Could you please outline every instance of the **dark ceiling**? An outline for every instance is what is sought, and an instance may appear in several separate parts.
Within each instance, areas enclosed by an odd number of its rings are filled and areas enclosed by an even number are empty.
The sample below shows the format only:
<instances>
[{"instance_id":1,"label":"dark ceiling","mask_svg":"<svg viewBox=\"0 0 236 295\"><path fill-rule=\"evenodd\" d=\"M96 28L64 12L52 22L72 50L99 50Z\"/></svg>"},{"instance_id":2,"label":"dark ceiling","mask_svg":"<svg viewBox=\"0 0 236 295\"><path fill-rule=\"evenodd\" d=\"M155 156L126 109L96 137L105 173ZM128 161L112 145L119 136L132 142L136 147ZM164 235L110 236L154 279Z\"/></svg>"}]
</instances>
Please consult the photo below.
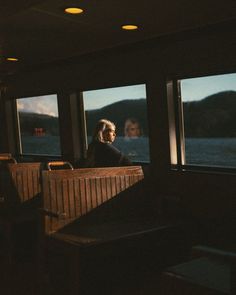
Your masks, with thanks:
<instances>
[{"instance_id":1,"label":"dark ceiling","mask_svg":"<svg viewBox=\"0 0 236 295\"><path fill-rule=\"evenodd\" d=\"M56 61L90 52L122 45L169 34L202 27L227 21L236 18L236 0L230 0L136 0L14 0L0 0L0 76L10 74L17 67L22 69L44 63ZM78 6L84 9L84 13L77 15L69 15L64 13L65 6ZM136 31L121 31L121 25L126 23L136 23L140 29ZM19 58L19 62L9 62L4 59L13 56Z\"/></svg>"}]
</instances>

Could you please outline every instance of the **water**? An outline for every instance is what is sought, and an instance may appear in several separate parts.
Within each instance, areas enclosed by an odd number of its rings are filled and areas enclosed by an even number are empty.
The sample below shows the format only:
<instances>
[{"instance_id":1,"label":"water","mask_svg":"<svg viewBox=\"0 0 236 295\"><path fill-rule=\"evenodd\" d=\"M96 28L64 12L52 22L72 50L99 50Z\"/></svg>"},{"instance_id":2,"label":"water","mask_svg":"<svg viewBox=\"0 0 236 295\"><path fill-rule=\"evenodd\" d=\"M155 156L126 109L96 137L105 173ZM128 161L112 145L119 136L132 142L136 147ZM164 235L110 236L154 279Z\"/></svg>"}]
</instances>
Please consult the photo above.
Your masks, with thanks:
<instances>
[{"instance_id":1,"label":"water","mask_svg":"<svg viewBox=\"0 0 236 295\"><path fill-rule=\"evenodd\" d=\"M194 165L194 164L210 166L227 167L236 167L236 138L186 138L185 144L186 160L186 164Z\"/></svg>"},{"instance_id":2,"label":"water","mask_svg":"<svg viewBox=\"0 0 236 295\"><path fill-rule=\"evenodd\" d=\"M187 138L185 143L186 155L186 164L195 165L226 167L236 167L236 138ZM40 137L30 136L23 136L22 139L23 153L28 154L55 155L61 155L60 144L60 140L59 136L44 136ZM147 137L143 137L131 139L126 139L122 137L117 137L114 143L114 145L134 162L150 162L149 151L149 140Z\"/></svg>"},{"instance_id":3,"label":"water","mask_svg":"<svg viewBox=\"0 0 236 295\"><path fill-rule=\"evenodd\" d=\"M116 147L124 154L133 162L150 162L149 151L149 138L146 137L132 138L117 137L114 143L115 148Z\"/></svg>"},{"instance_id":4,"label":"water","mask_svg":"<svg viewBox=\"0 0 236 295\"><path fill-rule=\"evenodd\" d=\"M23 154L27 154L46 155L61 155L60 141L60 137L58 136L52 136L46 135L44 136L22 136L21 140L22 144L22 145Z\"/></svg>"}]
</instances>

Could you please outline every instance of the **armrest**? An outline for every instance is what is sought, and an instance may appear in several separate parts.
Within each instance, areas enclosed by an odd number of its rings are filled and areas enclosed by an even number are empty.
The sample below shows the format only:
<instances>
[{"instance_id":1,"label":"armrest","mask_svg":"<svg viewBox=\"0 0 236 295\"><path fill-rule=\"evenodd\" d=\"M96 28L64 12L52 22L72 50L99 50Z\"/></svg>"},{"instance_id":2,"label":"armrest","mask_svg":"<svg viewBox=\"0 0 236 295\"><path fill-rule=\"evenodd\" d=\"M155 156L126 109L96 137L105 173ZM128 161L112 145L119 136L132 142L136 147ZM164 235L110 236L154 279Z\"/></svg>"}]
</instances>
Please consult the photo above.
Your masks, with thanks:
<instances>
[{"instance_id":1,"label":"armrest","mask_svg":"<svg viewBox=\"0 0 236 295\"><path fill-rule=\"evenodd\" d=\"M51 211L48 209L41 208L39 209L41 214L44 215L55 218L64 219L66 216L66 214L67 213L58 211L56 212Z\"/></svg>"}]
</instances>

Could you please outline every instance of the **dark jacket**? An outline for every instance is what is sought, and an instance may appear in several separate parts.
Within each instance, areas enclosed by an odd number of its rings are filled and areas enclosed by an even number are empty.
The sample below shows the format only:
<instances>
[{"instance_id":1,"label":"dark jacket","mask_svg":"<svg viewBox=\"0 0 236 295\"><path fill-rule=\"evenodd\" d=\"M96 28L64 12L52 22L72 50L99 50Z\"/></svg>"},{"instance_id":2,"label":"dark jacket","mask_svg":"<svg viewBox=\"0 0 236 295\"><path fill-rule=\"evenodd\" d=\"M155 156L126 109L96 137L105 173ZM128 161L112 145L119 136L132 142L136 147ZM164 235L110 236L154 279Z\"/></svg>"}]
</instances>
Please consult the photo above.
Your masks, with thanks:
<instances>
[{"instance_id":1,"label":"dark jacket","mask_svg":"<svg viewBox=\"0 0 236 295\"><path fill-rule=\"evenodd\" d=\"M107 143L103 143L98 141L94 141L89 145L88 152L88 157L85 165L88 167L108 167L127 166L132 165L131 161L125 156L116 148L111 144Z\"/></svg>"}]
</instances>

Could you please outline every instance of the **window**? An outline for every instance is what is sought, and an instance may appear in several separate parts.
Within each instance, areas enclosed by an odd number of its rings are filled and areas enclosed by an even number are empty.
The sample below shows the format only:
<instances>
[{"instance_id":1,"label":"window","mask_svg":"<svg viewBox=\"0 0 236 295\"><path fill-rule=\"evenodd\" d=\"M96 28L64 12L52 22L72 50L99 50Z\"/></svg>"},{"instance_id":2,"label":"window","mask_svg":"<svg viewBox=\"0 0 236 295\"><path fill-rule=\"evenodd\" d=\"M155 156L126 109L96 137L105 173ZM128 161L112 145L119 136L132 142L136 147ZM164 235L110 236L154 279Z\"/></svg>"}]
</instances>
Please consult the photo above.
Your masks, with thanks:
<instances>
[{"instance_id":1,"label":"window","mask_svg":"<svg viewBox=\"0 0 236 295\"><path fill-rule=\"evenodd\" d=\"M91 140L96 123L101 119L105 118L115 123L117 136L114 145L128 157L133 162L149 162L149 143L146 104L146 90L145 85L137 85L104 89L100 90L87 91L83 92L84 107L86 116L87 136L88 144Z\"/></svg>"},{"instance_id":2,"label":"window","mask_svg":"<svg viewBox=\"0 0 236 295\"><path fill-rule=\"evenodd\" d=\"M58 112L57 99L57 95L49 95L45 96L33 97L25 98L21 98L16 101L17 108L18 120L20 144L20 151L22 154L43 155L60 155L61 153L60 147L59 128Z\"/></svg>"},{"instance_id":3,"label":"window","mask_svg":"<svg viewBox=\"0 0 236 295\"><path fill-rule=\"evenodd\" d=\"M187 79L183 79L179 81L179 90L181 97L181 101L183 120L182 124L183 128L182 144L184 152L184 156L182 160L182 164L191 165L198 165L212 167L236 168L236 74L226 74L222 75L209 76Z\"/></svg>"}]
</instances>

